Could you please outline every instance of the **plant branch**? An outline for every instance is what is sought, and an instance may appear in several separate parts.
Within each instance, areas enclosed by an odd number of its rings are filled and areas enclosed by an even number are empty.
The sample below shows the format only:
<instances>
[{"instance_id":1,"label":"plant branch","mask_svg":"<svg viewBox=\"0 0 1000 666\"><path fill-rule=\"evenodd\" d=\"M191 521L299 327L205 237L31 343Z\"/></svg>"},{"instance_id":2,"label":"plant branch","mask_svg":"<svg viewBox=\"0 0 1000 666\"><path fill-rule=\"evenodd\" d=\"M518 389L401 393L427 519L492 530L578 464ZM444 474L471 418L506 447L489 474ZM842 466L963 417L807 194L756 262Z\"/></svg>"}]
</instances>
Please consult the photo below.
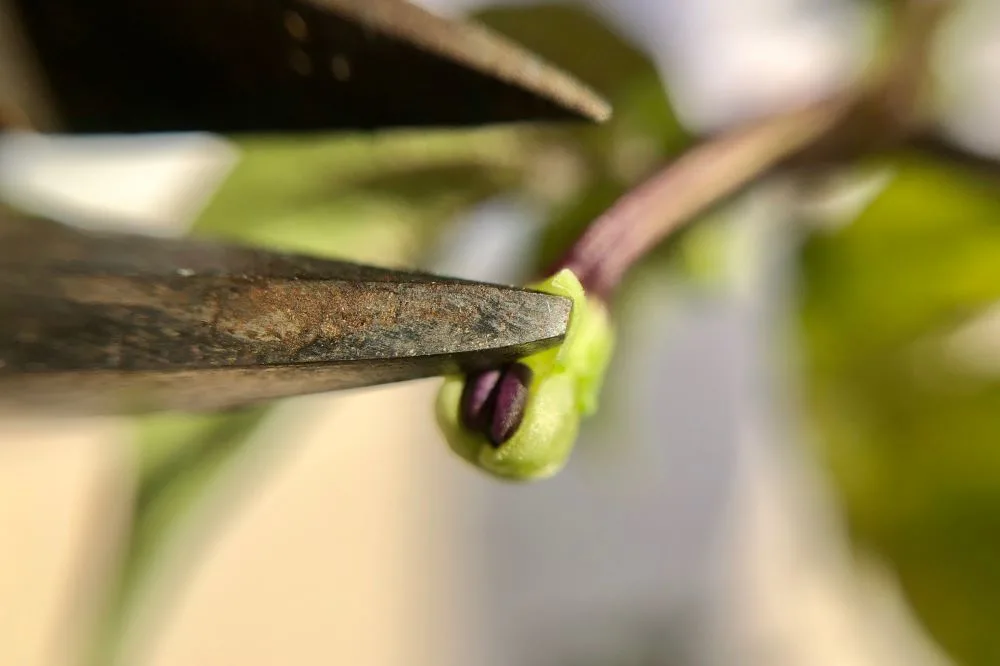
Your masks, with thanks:
<instances>
[{"instance_id":1,"label":"plant branch","mask_svg":"<svg viewBox=\"0 0 1000 666\"><path fill-rule=\"evenodd\" d=\"M606 212L595 220L552 271L568 267L578 276L589 294L607 299L629 266L658 243L685 223L724 199L738 192L790 158L800 153L836 127L853 106L846 97L836 97L827 101L788 113L777 115L706 141L687 152L620 199Z\"/></svg>"}]
</instances>

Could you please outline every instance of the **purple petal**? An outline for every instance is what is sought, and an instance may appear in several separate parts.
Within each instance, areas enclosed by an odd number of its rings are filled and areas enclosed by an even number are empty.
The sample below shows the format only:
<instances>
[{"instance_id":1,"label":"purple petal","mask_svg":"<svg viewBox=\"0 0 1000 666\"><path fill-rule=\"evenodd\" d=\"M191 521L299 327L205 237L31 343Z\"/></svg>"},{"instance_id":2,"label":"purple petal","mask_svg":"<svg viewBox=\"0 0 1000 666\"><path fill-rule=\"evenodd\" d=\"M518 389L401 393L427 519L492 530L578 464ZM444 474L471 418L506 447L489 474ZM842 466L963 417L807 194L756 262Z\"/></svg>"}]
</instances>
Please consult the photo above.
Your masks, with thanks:
<instances>
[{"instance_id":1,"label":"purple petal","mask_svg":"<svg viewBox=\"0 0 1000 666\"><path fill-rule=\"evenodd\" d=\"M487 433L487 437L494 446L499 446L513 436L522 422L527 404L530 384L533 376L531 369L527 366L519 363L515 363L505 369L496 388L496 394L491 424Z\"/></svg>"},{"instance_id":2,"label":"purple petal","mask_svg":"<svg viewBox=\"0 0 1000 666\"><path fill-rule=\"evenodd\" d=\"M491 399L501 377L501 371L497 369L474 374L467 377L464 387L461 403L461 419L464 426L470 430L477 432L485 432L492 420L493 412L493 403Z\"/></svg>"}]
</instances>

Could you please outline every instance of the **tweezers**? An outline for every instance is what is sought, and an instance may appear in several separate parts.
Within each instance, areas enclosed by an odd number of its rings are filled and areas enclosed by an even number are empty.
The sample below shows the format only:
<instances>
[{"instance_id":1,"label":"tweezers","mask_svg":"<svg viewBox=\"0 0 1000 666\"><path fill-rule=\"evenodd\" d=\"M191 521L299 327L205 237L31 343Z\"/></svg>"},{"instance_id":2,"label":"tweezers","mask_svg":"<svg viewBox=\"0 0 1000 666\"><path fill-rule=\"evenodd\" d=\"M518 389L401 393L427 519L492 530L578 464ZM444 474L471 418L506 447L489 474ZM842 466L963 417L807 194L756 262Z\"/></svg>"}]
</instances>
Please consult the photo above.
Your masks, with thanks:
<instances>
[{"instance_id":1,"label":"tweezers","mask_svg":"<svg viewBox=\"0 0 1000 666\"><path fill-rule=\"evenodd\" d=\"M166 239L88 231L0 208L0 409L78 413L130 413L157 410L214 410L240 407L284 397L383 384L497 366L558 344L565 336L571 310L570 300L532 290L287 254L196 239ZM33 114L34 106L0 108L2 117L20 119L30 128L67 133L213 131L227 134L373 130L394 127L450 127L514 121L603 120L610 113L607 103L581 83L522 48L474 24L440 17L401 0L11 0L31 47L51 114Z\"/></svg>"},{"instance_id":2,"label":"tweezers","mask_svg":"<svg viewBox=\"0 0 1000 666\"><path fill-rule=\"evenodd\" d=\"M208 131L224 133L303 132L418 127L478 126L487 123L584 119L601 122L611 114L608 103L580 81L517 44L473 22L437 16L405 0L5 0L0 3L0 29L5 5L11 6L16 29L0 38L26 42L21 66L7 78L35 82L36 94L19 97L17 89L0 90L0 118L20 119L24 125L43 131L102 133Z\"/></svg>"},{"instance_id":3,"label":"tweezers","mask_svg":"<svg viewBox=\"0 0 1000 666\"><path fill-rule=\"evenodd\" d=\"M288 396L376 385L493 367L556 345L565 335L572 306L568 299L526 289L266 251L207 241L163 239L72 230L50 221L0 213L0 405L8 409L74 413L135 413L168 409L194 411L232 408Z\"/></svg>"}]
</instances>

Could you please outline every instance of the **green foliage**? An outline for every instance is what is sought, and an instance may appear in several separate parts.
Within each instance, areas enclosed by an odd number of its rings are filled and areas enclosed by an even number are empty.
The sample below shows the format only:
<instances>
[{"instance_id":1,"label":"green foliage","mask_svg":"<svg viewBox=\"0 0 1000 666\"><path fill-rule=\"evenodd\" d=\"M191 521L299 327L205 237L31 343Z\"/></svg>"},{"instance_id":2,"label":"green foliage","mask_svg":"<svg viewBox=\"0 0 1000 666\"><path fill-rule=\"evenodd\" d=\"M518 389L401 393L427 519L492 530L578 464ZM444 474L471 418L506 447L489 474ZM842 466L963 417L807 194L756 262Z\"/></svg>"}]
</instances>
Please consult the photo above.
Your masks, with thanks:
<instances>
[{"instance_id":1,"label":"green foliage","mask_svg":"<svg viewBox=\"0 0 1000 666\"><path fill-rule=\"evenodd\" d=\"M1000 510L1000 376L985 376L955 362L953 331L1000 299L1000 196L992 183L925 161L905 160L892 184L853 224L835 232L814 234L803 250L801 310L812 412L820 428L823 457L828 461L859 545L882 555L895 570L916 612L935 636L962 664L983 665L1000 663Z\"/></svg>"},{"instance_id":2,"label":"green foliage","mask_svg":"<svg viewBox=\"0 0 1000 666\"><path fill-rule=\"evenodd\" d=\"M427 241L458 212L479 200L518 185L531 150L522 133L510 128L459 132L388 132L376 136L352 135L302 138L252 138L240 140L241 163L210 203L194 230L202 235L231 239L286 251L383 263L416 262Z\"/></svg>"}]
</instances>

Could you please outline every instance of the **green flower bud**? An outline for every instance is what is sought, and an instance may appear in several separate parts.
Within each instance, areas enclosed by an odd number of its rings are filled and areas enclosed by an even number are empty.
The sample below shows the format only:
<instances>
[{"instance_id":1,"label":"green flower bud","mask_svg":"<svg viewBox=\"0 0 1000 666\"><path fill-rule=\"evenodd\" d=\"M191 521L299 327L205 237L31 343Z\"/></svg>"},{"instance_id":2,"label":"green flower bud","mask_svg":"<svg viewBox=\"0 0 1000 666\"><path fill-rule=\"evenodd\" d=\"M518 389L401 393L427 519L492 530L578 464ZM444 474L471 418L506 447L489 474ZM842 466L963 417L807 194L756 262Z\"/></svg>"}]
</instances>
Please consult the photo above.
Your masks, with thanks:
<instances>
[{"instance_id":1,"label":"green flower bud","mask_svg":"<svg viewBox=\"0 0 1000 666\"><path fill-rule=\"evenodd\" d=\"M597 410L600 388L613 347L614 336L604 304L586 295L579 281L572 271L565 269L548 279L529 288L571 298L573 307L567 332L562 345L520 360L532 373L522 421L514 434L499 445L492 444L486 434L463 427L461 415L466 376L448 377L438 395L436 410L438 423L453 451L479 468L504 479L525 481L550 477L563 468L567 461L578 433L581 419Z\"/></svg>"}]
</instances>

